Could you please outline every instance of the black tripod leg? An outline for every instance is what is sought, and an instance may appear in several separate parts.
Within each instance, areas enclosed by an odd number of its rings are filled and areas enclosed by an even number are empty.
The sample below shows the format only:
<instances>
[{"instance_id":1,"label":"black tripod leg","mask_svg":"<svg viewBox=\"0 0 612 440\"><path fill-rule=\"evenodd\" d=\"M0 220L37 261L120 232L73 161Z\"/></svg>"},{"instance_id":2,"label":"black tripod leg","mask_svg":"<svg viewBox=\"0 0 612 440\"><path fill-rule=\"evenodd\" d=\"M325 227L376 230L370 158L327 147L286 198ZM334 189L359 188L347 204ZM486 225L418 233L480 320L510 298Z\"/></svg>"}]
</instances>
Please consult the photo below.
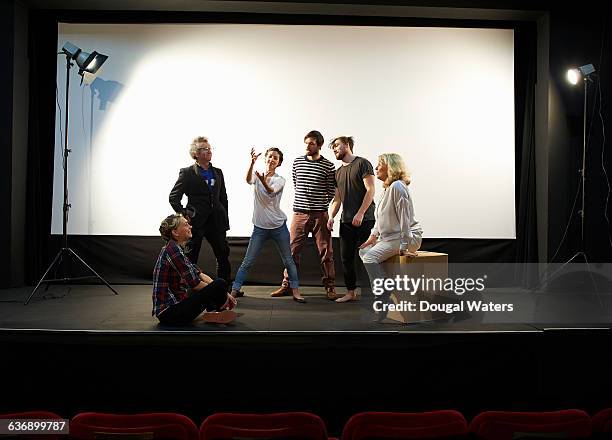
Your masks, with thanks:
<instances>
[{"instance_id":1,"label":"black tripod leg","mask_svg":"<svg viewBox=\"0 0 612 440\"><path fill-rule=\"evenodd\" d=\"M108 282L104 279L92 268L79 256L70 248L66 249L91 272L101 281L112 291L118 296L118 292L114 290Z\"/></svg>"},{"instance_id":2,"label":"black tripod leg","mask_svg":"<svg viewBox=\"0 0 612 440\"><path fill-rule=\"evenodd\" d=\"M586 254L584 254L584 257L587 268L587 271L589 275L595 289L599 303L602 308L604 308L603 302L600 295L596 282L591 271L591 268L587 258Z\"/></svg>"},{"instance_id":3,"label":"black tripod leg","mask_svg":"<svg viewBox=\"0 0 612 440\"><path fill-rule=\"evenodd\" d=\"M54 266L62 254L64 250L63 247L57 254L52 262L48 267L39 281L24 303L24 305L27 305L33 296L40 286L41 284L45 279L47 275Z\"/></svg>"},{"instance_id":4,"label":"black tripod leg","mask_svg":"<svg viewBox=\"0 0 612 440\"><path fill-rule=\"evenodd\" d=\"M554 271L551 275L545 275L544 278L539 284L536 289L536 290L540 290L546 287L548 283L549 280L553 278L578 256L582 254L579 251L560 267Z\"/></svg>"}]
</instances>

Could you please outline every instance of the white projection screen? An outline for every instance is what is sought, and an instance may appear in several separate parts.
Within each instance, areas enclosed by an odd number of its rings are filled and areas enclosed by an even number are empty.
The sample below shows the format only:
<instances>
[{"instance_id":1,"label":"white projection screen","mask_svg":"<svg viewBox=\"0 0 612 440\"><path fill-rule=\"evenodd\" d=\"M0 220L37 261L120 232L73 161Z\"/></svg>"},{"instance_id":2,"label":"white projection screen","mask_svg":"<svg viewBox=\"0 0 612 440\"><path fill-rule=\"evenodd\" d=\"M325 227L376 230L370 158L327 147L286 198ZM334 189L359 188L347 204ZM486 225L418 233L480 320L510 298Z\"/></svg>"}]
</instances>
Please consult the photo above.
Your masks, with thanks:
<instances>
[{"instance_id":1,"label":"white projection screen","mask_svg":"<svg viewBox=\"0 0 612 440\"><path fill-rule=\"evenodd\" d=\"M76 68L71 71L69 146L72 150L69 160L69 234L156 236L160 221L172 211L167 198L181 168L194 163L187 152L192 137L206 135L214 149L212 163L225 171L231 228L228 236L249 237L252 230L252 188L243 181L253 146L259 151L275 145L283 151L286 159L277 172L288 179L281 204L290 219L294 192L290 177L292 160L304 151L303 136L313 128L322 132L326 140L322 154L339 166L327 144L334 137L351 134L355 139L355 154L369 159L375 167L379 153L400 152L412 175L411 191L417 217L427 238L515 239L514 39L512 29L240 24L59 24L58 52L67 40L88 52L95 50L110 57L95 78L86 78L80 87ZM58 105L62 109L56 113L56 139L52 233L62 232L62 148L66 65L64 56L58 56L57 69ZM377 180L377 200L383 188Z\"/></svg>"}]
</instances>

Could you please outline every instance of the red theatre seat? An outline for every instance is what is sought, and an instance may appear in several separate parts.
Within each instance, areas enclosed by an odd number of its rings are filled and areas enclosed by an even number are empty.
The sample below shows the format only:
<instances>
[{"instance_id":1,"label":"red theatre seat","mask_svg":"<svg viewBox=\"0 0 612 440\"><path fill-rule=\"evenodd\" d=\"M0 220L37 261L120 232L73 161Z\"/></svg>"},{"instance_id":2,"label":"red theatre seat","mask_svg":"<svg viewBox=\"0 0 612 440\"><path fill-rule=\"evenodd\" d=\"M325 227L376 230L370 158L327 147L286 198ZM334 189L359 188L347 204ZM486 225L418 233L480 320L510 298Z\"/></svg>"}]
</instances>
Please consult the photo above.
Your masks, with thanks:
<instances>
[{"instance_id":1,"label":"red theatre seat","mask_svg":"<svg viewBox=\"0 0 612 440\"><path fill-rule=\"evenodd\" d=\"M4 414L0 414L0 419L10 419L14 420L23 419L63 419L55 413L47 411L27 411L29 412L12 413ZM24 440L33 439L58 440L66 437L61 435L55 435L46 433L39 435L19 435L19 438Z\"/></svg>"},{"instance_id":2,"label":"red theatre seat","mask_svg":"<svg viewBox=\"0 0 612 440\"><path fill-rule=\"evenodd\" d=\"M581 439L588 438L591 433L591 425L590 418L586 412L579 410L564 410L553 412L518 412L490 411L484 412L475 417L470 424L469 430L478 440L564 439Z\"/></svg>"},{"instance_id":3,"label":"red theatre seat","mask_svg":"<svg viewBox=\"0 0 612 440\"><path fill-rule=\"evenodd\" d=\"M320 417L310 413L300 412L291 412L289 413L265 414L246 414L220 413L209 416L202 424L200 428L200 440L247 439L252 439L315 440L327 440L327 433L325 425Z\"/></svg>"},{"instance_id":4,"label":"red theatre seat","mask_svg":"<svg viewBox=\"0 0 612 440\"><path fill-rule=\"evenodd\" d=\"M433 412L413 413L373 412L360 413L351 417L345 426L342 435L342 440L389 439L460 439L466 437L468 425L463 415L455 410L442 410Z\"/></svg>"},{"instance_id":5,"label":"red theatre seat","mask_svg":"<svg viewBox=\"0 0 612 440\"><path fill-rule=\"evenodd\" d=\"M119 439L132 440L169 439L176 440L198 440L198 429L193 421L184 415L169 413L156 413L125 415L94 413L79 413L70 422L70 434L72 438L83 440L106 439L115 438Z\"/></svg>"},{"instance_id":6,"label":"red theatre seat","mask_svg":"<svg viewBox=\"0 0 612 440\"><path fill-rule=\"evenodd\" d=\"M591 420L593 432L599 434L612 434L612 408L608 408L601 411L596 414Z\"/></svg>"}]
</instances>

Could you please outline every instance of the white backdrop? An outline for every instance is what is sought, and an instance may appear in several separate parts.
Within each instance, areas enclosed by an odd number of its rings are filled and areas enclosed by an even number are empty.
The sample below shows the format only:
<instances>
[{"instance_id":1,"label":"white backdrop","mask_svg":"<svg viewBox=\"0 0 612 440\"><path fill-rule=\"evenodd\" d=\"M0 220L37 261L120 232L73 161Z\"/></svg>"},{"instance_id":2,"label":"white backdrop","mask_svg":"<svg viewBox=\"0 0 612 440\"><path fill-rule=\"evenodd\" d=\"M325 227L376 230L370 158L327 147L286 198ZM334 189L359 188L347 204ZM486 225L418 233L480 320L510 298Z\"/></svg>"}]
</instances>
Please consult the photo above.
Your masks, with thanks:
<instances>
[{"instance_id":1,"label":"white backdrop","mask_svg":"<svg viewBox=\"0 0 612 440\"><path fill-rule=\"evenodd\" d=\"M167 198L181 168L193 163L187 152L193 136L206 135L214 149L212 163L225 171L232 236L251 236L252 190L244 181L251 146L261 151L272 145L282 148L286 160L277 171L288 179L281 206L290 218L293 199L290 163L303 152L303 136L313 128L322 132L326 140L323 155L338 165L327 144L334 136L354 135L355 154L368 158L375 167L379 153L396 152L403 156L412 174L411 190L417 219L422 223L425 237L458 238L515 238L514 125L514 53L513 30L499 29L417 28L295 25L206 24L108 24L59 24L58 51L67 40L89 52L95 50L110 56L93 82L79 87L75 68L71 74L70 117L69 201L72 205L68 230L72 234L156 235L159 222L172 211ZM63 121L57 111L54 191L52 233L61 233ZM65 57L57 56L58 97L64 114ZM377 182L377 200L382 186Z\"/></svg>"}]
</instances>

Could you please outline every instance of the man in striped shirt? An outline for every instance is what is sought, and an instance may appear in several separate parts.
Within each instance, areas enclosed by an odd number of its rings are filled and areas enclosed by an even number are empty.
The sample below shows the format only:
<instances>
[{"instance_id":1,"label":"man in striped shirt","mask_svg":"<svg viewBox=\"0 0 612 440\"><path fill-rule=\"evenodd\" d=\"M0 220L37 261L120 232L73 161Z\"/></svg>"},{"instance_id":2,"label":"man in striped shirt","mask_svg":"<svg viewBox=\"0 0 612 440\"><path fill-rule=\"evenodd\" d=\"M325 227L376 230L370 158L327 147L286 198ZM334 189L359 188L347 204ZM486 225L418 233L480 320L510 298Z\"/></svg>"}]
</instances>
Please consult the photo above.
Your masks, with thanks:
<instances>
[{"instance_id":1,"label":"man in striped shirt","mask_svg":"<svg viewBox=\"0 0 612 440\"><path fill-rule=\"evenodd\" d=\"M327 298L331 300L337 299L335 288L335 276L331 232L327 227L328 215L328 207L335 194L335 168L332 162L321 156L320 151L325 140L319 131L314 130L304 136L305 150L305 155L296 158L293 164L292 176L295 189L295 195L293 208L294 212L290 228L291 254L299 271L301 252L311 231L318 249L322 273L322 282L325 287ZM283 282L280 288L271 293L272 297L291 295L287 271L285 270Z\"/></svg>"}]
</instances>

